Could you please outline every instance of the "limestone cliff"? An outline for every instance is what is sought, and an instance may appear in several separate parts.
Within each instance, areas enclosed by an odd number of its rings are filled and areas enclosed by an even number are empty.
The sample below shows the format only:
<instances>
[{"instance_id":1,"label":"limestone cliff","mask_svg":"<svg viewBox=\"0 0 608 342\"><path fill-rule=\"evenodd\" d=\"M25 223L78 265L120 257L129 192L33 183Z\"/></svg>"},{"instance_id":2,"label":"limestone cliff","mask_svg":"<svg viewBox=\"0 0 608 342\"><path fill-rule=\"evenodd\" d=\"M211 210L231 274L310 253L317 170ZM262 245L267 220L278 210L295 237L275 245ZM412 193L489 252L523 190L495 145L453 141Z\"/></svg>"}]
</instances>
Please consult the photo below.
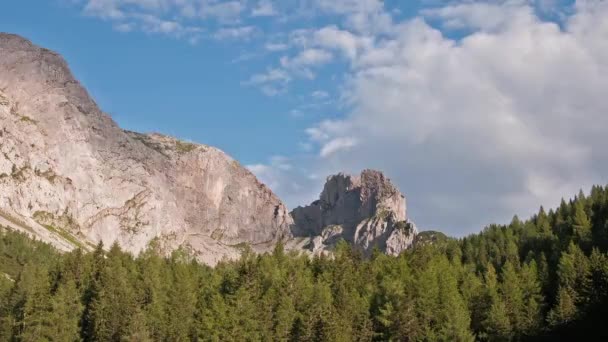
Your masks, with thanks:
<instances>
[{"instance_id":1,"label":"limestone cliff","mask_svg":"<svg viewBox=\"0 0 608 342\"><path fill-rule=\"evenodd\" d=\"M331 250L337 241L343 239L364 251L369 253L375 246L388 254L395 255L410 247L417 232L416 228L413 223L407 220L405 198L381 172L370 170L364 170L359 177L340 173L328 178L319 199L308 206L295 208L292 213L295 225L293 231L294 237L308 237L310 240L307 246L313 253L320 253Z\"/></svg>"},{"instance_id":2,"label":"limestone cliff","mask_svg":"<svg viewBox=\"0 0 608 342\"><path fill-rule=\"evenodd\" d=\"M0 223L28 232L65 250L78 246L87 248L101 240L106 244L117 242L124 248L135 253L145 249L153 239L161 250L168 252L179 247L190 249L203 262L214 264L222 258L238 256L241 247L247 244L257 251L269 250L279 239L289 238L292 220L286 208L278 198L250 172L223 152L213 147L185 142L158 134L141 134L122 130L109 116L102 112L71 73L66 63L58 54L36 46L19 36L0 33Z\"/></svg>"}]
</instances>

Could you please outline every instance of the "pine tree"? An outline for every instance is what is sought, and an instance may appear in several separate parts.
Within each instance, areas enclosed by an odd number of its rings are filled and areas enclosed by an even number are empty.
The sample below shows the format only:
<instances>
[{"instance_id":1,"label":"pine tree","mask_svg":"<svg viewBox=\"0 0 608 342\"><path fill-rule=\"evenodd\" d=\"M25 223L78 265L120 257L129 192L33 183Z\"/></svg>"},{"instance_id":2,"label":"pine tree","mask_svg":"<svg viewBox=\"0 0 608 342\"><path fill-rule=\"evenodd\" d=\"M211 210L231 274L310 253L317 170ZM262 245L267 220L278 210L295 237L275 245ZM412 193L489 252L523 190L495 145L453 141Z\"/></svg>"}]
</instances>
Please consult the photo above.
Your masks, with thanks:
<instances>
[{"instance_id":1,"label":"pine tree","mask_svg":"<svg viewBox=\"0 0 608 342\"><path fill-rule=\"evenodd\" d=\"M37 341L46 340L52 337L52 331L54 324L54 320L52 314L52 307L50 289L50 281L48 275L47 270L37 265L25 269L24 272L32 272L27 276L31 277L31 282L25 284L25 302L23 308L20 325L20 331L18 335L21 341Z\"/></svg>"},{"instance_id":2,"label":"pine tree","mask_svg":"<svg viewBox=\"0 0 608 342\"><path fill-rule=\"evenodd\" d=\"M543 207L541 205L541 207L538 214L536 218L536 227L541 236L545 237L547 236L551 236L552 234L551 226L550 224L549 219Z\"/></svg>"},{"instance_id":3,"label":"pine tree","mask_svg":"<svg viewBox=\"0 0 608 342\"><path fill-rule=\"evenodd\" d=\"M440 261L440 270L438 280L440 291L439 304L441 309L438 314L439 320L438 334L437 335L438 339L444 341L473 341L474 339L470 329L470 316L465 303L458 289L458 283L454 268L444 259Z\"/></svg>"},{"instance_id":4,"label":"pine tree","mask_svg":"<svg viewBox=\"0 0 608 342\"><path fill-rule=\"evenodd\" d=\"M560 286L557 297L557 302L553 309L549 312L548 317L548 323L554 326L570 322L576 318L578 314L578 311L575 302L575 296L572 290L567 287Z\"/></svg>"},{"instance_id":5,"label":"pine tree","mask_svg":"<svg viewBox=\"0 0 608 342\"><path fill-rule=\"evenodd\" d=\"M135 307L136 303L133 289L128 281L129 274L123 263L123 254L115 243L107 254L107 262L98 259L102 254L99 250L94 258L96 273L90 290L91 295L86 314L86 320L88 329L86 339L89 340L118 341L127 337L132 322L131 318L136 312Z\"/></svg>"},{"instance_id":6,"label":"pine tree","mask_svg":"<svg viewBox=\"0 0 608 342\"><path fill-rule=\"evenodd\" d=\"M79 323L82 313L83 307L80 301L80 294L76 287L76 283L70 279L60 284L52 300L52 306L53 328L51 334L51 340L56 341L76 341L80 340L80 334Z\"/></svg>"},{"instance_id":7,"label":"pine tree","mask_svg":"<svg viewBox=\"0 0 608 342\"><path fill-rule=\"evenodd\" d=\"M165 261L151 250L149 250L140 257L140 299L149 335L155 340L162 340L166 338L167 332L165 313L167 302L167 288L170 282L170 274L167 275Z\"/></svg>"},{"instance_id":8,"label":"pine tree","mask_svg":"<svg viewBox=\"0 0 608 342\"><path fill-rule=\"evenodd\" d=\"M124 339L133 342L150 342L154 341L151 337L148 328L146 324L146 319L144 313L138 309L131 318L131 321L125 334L126 338Z\"/></svg>"},{"instance_id":9,"label":"pine tree","mask_svg":"<svg viewBox=\"0 0 608 342\"><path fill-rule=\"evenodd\" d=\"M168 304L165 319L167 324L168 334L167 339L180 341L189 339L193 332L193 325L196 308L196 279L190 271L189 266L184 261L174 257L171 263L173 274L171 280L171 285L167 293Z\"/></svg>"},{"instance_id":10,"label":"pine tree","mask_svg":"<svg viewBox=\"0 0 608 342\"><path fill-rule=\"evenodd\" d=\"M538 271L536 266L536 262L533 260L522 268L520 280L523 297L523 310L520 323L520 331L526 335L531 335L538 332L542 324L542 310L544 301L541 289L541 285L538 279Z\"/></svg>"},{"instance_id":11,"label":"pine tree","mask_svg":"<svg viewBox=\"0 0 608 342\"><path fill-rule=\"evenodd\" d=\"M330 287L327 283L320 281L315 284L312 302L317 304L307 312L306 319L304 340L325 341L335 341L336 339L339 327L335 323L333 320L335 314L332 303L333 302L333 298Z\"/></svg>"},{"instance_id":12,"label":"pine tree","mask_svg":"<svg viewBox=\"0 0 608 342\"><path fill-rule=\"evenodd\" d=\"M547 290L550 284L549 283L550 280L549 267L545 253L541 253L539 260L537 270L538 268L538 278L542 288L547 292L549 292Z\"/></svg>"},{"instance_id":13,"label":"pine tree","mask_svg":"<svg viewBox=\"0 0 608 342\"><path fill-rule=\"evenodd\" d=\"M593 250L589 259L590 269L590 288L592 289L591 294L589 299L590 303L597 305L605 302L608 296L608 256L602 253L596 248Z\"/></svg>"},{"instance_id":14,"label":"pine tree","mask_svg":"<svg viewBox=\"0 0 608 342\"><path fill-rule=\"evenodd\" d=\"M558 270L559 284L572 295L573 299L577 305L584 304L587 300L590 284L590 274L589 261L580 248L573 243L570 243L567 252L562 253L558 266Z\"/></svg>"},{"instance_id":15,"label":"pine tree","mask_svg":"<svg viewBox=\"0 0 608 342\"><path fill-rule=\"evenodd\" d=\"M278 295L277 302L274 308L273 319L273 340L282 341L288 340L297 314L295 308L292 298L288 294Z\"/></svg>"},{"instance_id":16,"label":"pine tree","mask_svg":"<svg viewBox=\"0 0 608 342\"><path fill-rule=\"evenodd\" d=\"M575 240L580 244L583 249L589 249L590 247L592 235L591 230L591 222L588 217L584 207L583 199L579 198L574 205L573 230Z\"/></svg>"},{"instance_id":17,"label":"pine tree","mask_svg":"<svg viewBox=\"0 0 608 342\"><path fill-rule=\"evenodd\" d=\"M509 338L511 332L511 327L506 306L498 291L499 290L498 281L495 269L491 264L488 264L485 276L486 294L486 299L487 303L484 306L488 308L483 323L484 336L485 335L494 340Z\"/></svg>"},{"instance_id":18,"label":"pine tree","mask_svg":"<svg viewBox=\"0 0 608 342\"><path fill-rule=\"evenodd\" d=\"M502 280L500 288L502 294L502 298L509 318L510 325L513 329L516 332L520 331L522 326L524 306L524 297L519 276L514 266L511 262L507 261L504 265L502 271Z\"/></svg>"},{"instance_id":19,"label":"pine tree","mask_svg":"<svg viewBox=\"0 0 608 342\"><path fill-rule=\"evenodd\" d=\"M14 286L12 278L5 276L0 275L0 341L7 341L11 339L12 333L13 319L14 319L11 315L10 304L11 294L11 290ZM0 239L0 252L2 252L2 243Z\"/></svg>"},{"instance_id":20,"label":"pine tree","mask_svg":"<svg viewBox=\"0 0 608 342\"><path fill-rule=\"evenodd\" d=\"M91 256L90 267L91 271L91 275L85 290L84 299L84 304L85 308L83 313L81 335L84 341L96 341L96 336L97 312L99 306L98 301L104 290L102 277L105 272L106 265L105 254L102 240L97 245Z\"/></svg>"},{"instance_id":21,"label":"pine tree","mask_svg":"<svg viewBox=\"0 0 608 342\"><path fill-rule=\"evenodd\" d=\"M490 340L509 340L512 335L512 329L505 304L499 296L492 298L492 303L485 322L487 334L490 338Z\"/></svg>"}]
</instances>

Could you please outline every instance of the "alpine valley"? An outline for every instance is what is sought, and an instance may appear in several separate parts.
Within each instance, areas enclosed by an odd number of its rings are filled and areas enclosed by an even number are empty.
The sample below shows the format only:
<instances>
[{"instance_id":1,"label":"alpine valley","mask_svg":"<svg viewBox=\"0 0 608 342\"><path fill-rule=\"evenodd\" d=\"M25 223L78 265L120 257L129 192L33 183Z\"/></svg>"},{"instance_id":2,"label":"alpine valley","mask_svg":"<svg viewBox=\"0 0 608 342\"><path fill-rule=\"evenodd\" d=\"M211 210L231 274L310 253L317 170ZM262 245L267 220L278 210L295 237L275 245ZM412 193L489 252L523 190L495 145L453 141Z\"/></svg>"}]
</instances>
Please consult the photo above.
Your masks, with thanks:
<instances>
[{"instance_id":1,"label":"alpine valley","mask_svg":"<svg viewBox=\"0 0 608 342\"><path fill-rule=\"evenodd\" d=\"M419 231L406 212L406 198L381 171L365 170L355 175L340 173L328 177L317 201L291 210L246 168L216 147L187 142L157 133L140 133L122 130L94 101L71 73L62 57L17 35L0 33L0 341L455 341L608 340L608 330L604 326L608 312L608 186L593 186L588 193L582 191L552 210L541 207L528 219L513 218L509 224L491 224L475 234L456 239L435 231Z\"/></svg>"}]
</instances>

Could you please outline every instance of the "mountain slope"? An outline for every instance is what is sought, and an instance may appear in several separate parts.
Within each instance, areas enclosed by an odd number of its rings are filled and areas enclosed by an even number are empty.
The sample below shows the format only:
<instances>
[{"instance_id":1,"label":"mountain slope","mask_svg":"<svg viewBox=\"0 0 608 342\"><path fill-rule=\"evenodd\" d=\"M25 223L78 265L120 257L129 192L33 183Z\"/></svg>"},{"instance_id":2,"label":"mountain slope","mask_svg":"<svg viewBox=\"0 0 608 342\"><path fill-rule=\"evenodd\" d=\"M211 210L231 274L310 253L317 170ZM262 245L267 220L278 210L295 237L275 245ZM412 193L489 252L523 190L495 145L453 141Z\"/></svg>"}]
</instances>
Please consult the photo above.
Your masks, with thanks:
<instances>
[{"instance_id":1,"label":"mountain slope","mask_svg":"<svg viewBox=\"0 0 608 342\"><path fill-rule=\"evenodd\" d=\"M124 131L107 115L100 110L82 86L75 80L63 59L55 53L39 47L16 35L0 33L0 207L3 223L32 234L65 250L78 246L86 248L102 239L107 245L117 241L127 251L139 252L154 240L162 250L171 251L181 246L190 249L202 261L212 265L224 257L237 257L241 244L249 244L256 251L265 251L279 240L290 236L291 219L286 208L278 198L252 174L223 152L210 146L188 143L158 134L142 134Z\"/></svg>"}]
</instances>

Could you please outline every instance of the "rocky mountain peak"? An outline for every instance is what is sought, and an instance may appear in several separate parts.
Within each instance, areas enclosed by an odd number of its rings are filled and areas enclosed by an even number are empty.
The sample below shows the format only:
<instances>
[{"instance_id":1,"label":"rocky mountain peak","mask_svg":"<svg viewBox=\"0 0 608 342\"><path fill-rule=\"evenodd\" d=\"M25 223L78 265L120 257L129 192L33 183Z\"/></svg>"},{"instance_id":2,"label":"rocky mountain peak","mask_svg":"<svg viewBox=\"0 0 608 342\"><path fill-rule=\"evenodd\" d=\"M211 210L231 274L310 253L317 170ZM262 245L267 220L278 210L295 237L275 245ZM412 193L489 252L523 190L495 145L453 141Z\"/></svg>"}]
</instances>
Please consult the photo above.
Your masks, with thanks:
<instances>
[{"instance_id":1,"label":"rocky mountain peak","mask_svg":"<svg viewBox=\"0 0 608 342\"><path fill-rule=\"evenodd\" d=\"M341 216L346 220L350 219L359 221L366 218L375 216L379 211L391 212L400 221L406 219L406 207L405 198L391 182L382 172L368 169L363 171L357 176L341 173L334 175L328 177L323 190L320 196L319 204L325 208L333 208L341 213L334 218L339 221Z\"/></svg>"},{"instance_id":2,"label":"rocky mountain peak","mask_svg":"<svg viewBox=\"0 0 608 342\"><path fill-rule=\"evenodd\" d=\"M125 250L136 253L147 248L151 242L166 253L178 248L185 248L204 263L214 264L223 258L238 258L244 245L260 252L271 250L277 241L289 238L292 221L287 209L276 195L245 168L219 149L158 134L146 134L124 131L107 115L100 110L84 88L75 79L61 56L16 35L0 34L0 195L0 223L28 233L65 250L76 247L88 249L100 240L106 245L118 242Z\"/></svg>"},{"instance_id":3,"label":"rocky mountain peak","mask_svg":"<svg viewBox=\"0 0 608 342\"><path fill-rule=\"evenodd\" d=\"M62 93L76 105L82 113L100 112L88 93L73 76L66 61L58 53L35 45L30 41L18 35L5 33L0 33L0 65L8 69L3 76L3 81L12 83L10 87L2 86L9 93L34 96L40 93L48 92L50 88Z\"/></svg>"},{"instance_id":4,"label":"rocky mountain peak","mask_svg":"<svg viewBox=\"0 0 608 342\"><path fill-rule=\"evenodd\" d=\"M407 220L405 197L401 193L382 172L373 170L364 170L360 175L356 176L341 173L328 177L319 199L308 206L295 208L292 212L295 227L291 230L295 236L308 236L312 237L310 248L316 251L329 250L339 239L343 239L366 251L370 251L374 246L393 254L397 254L411 245L416 229L414 225Z\"/></svg>"}]
</instances>

